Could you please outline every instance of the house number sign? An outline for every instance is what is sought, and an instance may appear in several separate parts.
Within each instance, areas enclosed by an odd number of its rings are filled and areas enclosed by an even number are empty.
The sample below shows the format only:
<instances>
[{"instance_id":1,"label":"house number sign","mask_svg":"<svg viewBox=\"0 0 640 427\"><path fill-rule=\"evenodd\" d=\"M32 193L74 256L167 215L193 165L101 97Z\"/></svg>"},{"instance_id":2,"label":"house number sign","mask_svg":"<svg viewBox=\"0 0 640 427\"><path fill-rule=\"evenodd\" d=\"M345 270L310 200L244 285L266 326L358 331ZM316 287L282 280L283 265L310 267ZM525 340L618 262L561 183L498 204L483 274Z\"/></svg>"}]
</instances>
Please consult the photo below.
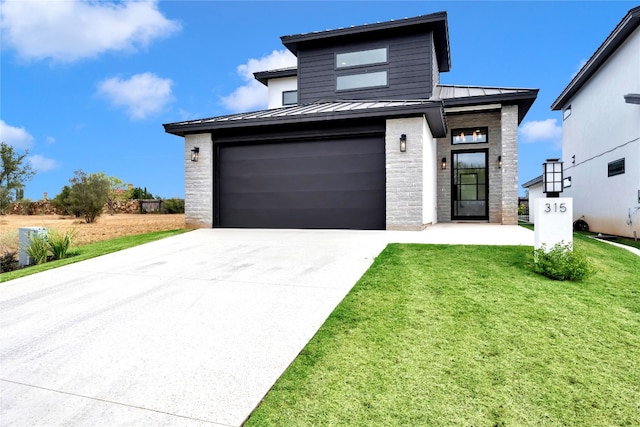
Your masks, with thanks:
<instances>
[{"instance_id":1,"label":"house number sign","mask_svg":"<svg viewBox=\"0 0 640 427\"><path fill-rule=\"evenodd\" d=\"M573 241L573 198L539 198L535 200L535 212L534 243L535 250L543 246L547 251L552 249L555 244L560 243L572 245Z\"/></svg>"},{"instance_id":2,"label":"house number sign","mask_svg":"<svg viewBox=\"0 0 640 427\"><path fill-rule=\"evenodd\" d=\"M556 203L545 203L544 213L566 213L567 211L567 204L566 202L560 203L554 202Z\"/></svg>"}]
</instances>

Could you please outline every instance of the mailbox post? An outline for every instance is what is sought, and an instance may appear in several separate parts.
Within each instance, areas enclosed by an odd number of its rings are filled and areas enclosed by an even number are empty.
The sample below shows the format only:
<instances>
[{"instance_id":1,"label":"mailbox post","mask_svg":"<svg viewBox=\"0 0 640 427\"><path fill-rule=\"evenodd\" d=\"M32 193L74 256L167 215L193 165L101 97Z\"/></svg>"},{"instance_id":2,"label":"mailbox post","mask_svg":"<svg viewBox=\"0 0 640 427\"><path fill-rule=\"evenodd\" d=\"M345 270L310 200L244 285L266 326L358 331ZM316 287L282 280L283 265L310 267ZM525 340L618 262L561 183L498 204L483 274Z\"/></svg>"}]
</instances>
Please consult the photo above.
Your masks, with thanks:
<instances>
[{"instance_id":1,"label":"mailbox post","mask_svg":"<svg viewBox=\"0 0 640 427\"><path fill-rule=\"evenodd\" d=\"M547 197L535 199L535 215L536 221L534 231L534 246L536 250L544 246L547 251L551 250L555 244L562 243L572 247L573 243L573 209L572 198L559 197L563 190L563 163L557 159L548 159L543 165L543 192Z\"/></svg>"}]
</instances>

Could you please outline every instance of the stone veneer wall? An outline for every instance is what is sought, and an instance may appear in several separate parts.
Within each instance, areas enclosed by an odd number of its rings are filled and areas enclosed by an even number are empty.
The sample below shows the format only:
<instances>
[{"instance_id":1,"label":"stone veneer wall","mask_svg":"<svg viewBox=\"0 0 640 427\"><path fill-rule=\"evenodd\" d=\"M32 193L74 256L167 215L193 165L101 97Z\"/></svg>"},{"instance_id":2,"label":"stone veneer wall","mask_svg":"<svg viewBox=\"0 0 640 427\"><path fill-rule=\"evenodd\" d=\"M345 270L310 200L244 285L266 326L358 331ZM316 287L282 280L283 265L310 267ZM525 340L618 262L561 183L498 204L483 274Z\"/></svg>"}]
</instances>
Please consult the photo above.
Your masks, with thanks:
<instances>
[{"instance_id":1,"label":"stone veneer wall","mask_svg":"<svg viewBox=\"0 0 640 427\"><path fill-rule=\"evenodd\" d=\"M518 208L518 106L516 105L503 106L501 113L502 131L502 189L501 214L502 224L507 225L517 225L518 221L517 206Z\"/></svg>"},{"instance_id":2,"label":"stone veneer wall","mask_svg":"<svg viewBox=\"0 0 640 427\"><path fill-rule=\"evenodd\" d=\"M185 222L188 227L213 227L213 145L211 133L203 133L205 134L185 135L184 159L185 165ZM199 147L199 162L191 162L191 149L195 147Z\"/></svg>"},{"instance_id":3,"label":"stone veneer wall","mask_svg":"<svg viewBox=\"0 0 640 427\"><path fill-rule=\"evenodd\" d=\"M515 207L516 221L517 223L517 141L512 141L511 129L503 130L503 114L499 110L489 112L475 112L450 114L446 115L448 130L446 138L437 138L437 159L447 158L447 168L444 170L438 166L437 179L437 209L439 222L451 222L452 215L451 196L452 187L451 183L452 151L465 150L488 149L489 203L489 223L503 223L503 188L505 177L515 174L516 178ZM451 129L466 128L470 127L488 127L488 143L456 145L451 144ZM498 169L498 158L501 154L503 167ZM506 155L503 141L505 137L510 138L507 142ZM517 106L516 111L516 122L513 131L517 135ZM515 168L515 173L511 170L507 171L507 168ZM513 153L515 149L515 160L513 160ZM513 123L506 123L507 128ZM504 106L503 110L508 108L511 106Z\"/></svg>"},{"instance_id":4,"label":"stone veneer wall","mask_svg":"<svg viewBox=\"0 0 640 427\"><path fill-rule=\"evenodd\" d=\"M423 152L425 144L429 145L430 141L424 141L424 126L426 126L425 120L423 116L407 118L386 120L385 148L386 162L386 229L391 230L420 230L424 228L423 219ZM400 152L399 145L399 139L402 134L407 135L407 152Z\"/></svg>"}]
</instances>

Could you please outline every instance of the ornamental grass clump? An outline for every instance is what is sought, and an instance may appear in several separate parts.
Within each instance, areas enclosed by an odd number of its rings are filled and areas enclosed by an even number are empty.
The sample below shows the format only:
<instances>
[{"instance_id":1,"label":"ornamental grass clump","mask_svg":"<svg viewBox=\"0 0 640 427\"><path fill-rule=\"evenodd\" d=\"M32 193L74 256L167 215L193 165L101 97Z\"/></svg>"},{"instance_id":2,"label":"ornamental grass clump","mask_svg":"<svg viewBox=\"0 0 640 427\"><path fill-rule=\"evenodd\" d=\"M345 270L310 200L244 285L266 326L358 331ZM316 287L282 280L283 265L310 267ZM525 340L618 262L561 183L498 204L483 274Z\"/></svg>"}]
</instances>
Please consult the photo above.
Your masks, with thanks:
<instances>
[{"instance_id":1,"label":"ornamental grass clump","mask_svg":"<svg viewBox=\"0 0 640 427\"><path fill-rule=\"evenodd\" d=\"M50 253L53 259L57 260L66 258L71 247L75 234L75 230L71 230L66 232L52 231L49 235L48 244Z\"/></svg>"},{"instance_id":2,"label":"ornamental grass clump","mask_svg":"<svg viewBox=\"0 0 640 427\"><path fill-rule=\"evenodd\" d=\"M29 236L29 245L25 249L26 252L31 260L33 264L38 265L45 263L48 259L49 253L49 249L48 236L43 233L35 233Z\"/></svg>"},{"instance_id":3,"label":"ornamental grass clump","mask_svg":"<svg viewBox=\"0 0 640 427\"><path fill-rule=\"evenodd\" d=\"M534 260L533 269L536 273L541 274L554 280L565 281L581 281L589 277L595 273L595 269L590 263L584 254L572 247L572 245L562 242L555 245L548 251L544 244L538 249L534 250Z\"/></svg>"}]
</instances>

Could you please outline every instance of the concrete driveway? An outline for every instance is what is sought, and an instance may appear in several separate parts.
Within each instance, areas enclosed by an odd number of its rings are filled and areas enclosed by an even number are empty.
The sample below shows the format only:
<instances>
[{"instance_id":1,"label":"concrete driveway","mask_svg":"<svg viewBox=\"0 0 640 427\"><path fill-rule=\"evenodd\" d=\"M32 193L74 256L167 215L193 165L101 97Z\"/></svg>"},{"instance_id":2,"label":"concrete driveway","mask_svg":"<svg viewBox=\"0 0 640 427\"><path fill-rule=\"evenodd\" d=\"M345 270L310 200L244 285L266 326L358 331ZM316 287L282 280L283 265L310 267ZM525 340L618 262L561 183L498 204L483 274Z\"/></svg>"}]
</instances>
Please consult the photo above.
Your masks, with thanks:
<instances>
[{"instance_id":1,"label":"concrete driveway","mask_svg":"<svg viewBox=\"0 0 640 427\"><path fill-rule=\"evenodd\" d=\"M533 234L528 229L483 225L458 228L433 227L421 232L315 231L294 230L199 230L87 261L0 284L0 424L5 425L72 425L76 426L163 425L240 426L253 409L389 241L436 242L444 236L457 243L533 244Z\"/></svg>"}]
</instances>

